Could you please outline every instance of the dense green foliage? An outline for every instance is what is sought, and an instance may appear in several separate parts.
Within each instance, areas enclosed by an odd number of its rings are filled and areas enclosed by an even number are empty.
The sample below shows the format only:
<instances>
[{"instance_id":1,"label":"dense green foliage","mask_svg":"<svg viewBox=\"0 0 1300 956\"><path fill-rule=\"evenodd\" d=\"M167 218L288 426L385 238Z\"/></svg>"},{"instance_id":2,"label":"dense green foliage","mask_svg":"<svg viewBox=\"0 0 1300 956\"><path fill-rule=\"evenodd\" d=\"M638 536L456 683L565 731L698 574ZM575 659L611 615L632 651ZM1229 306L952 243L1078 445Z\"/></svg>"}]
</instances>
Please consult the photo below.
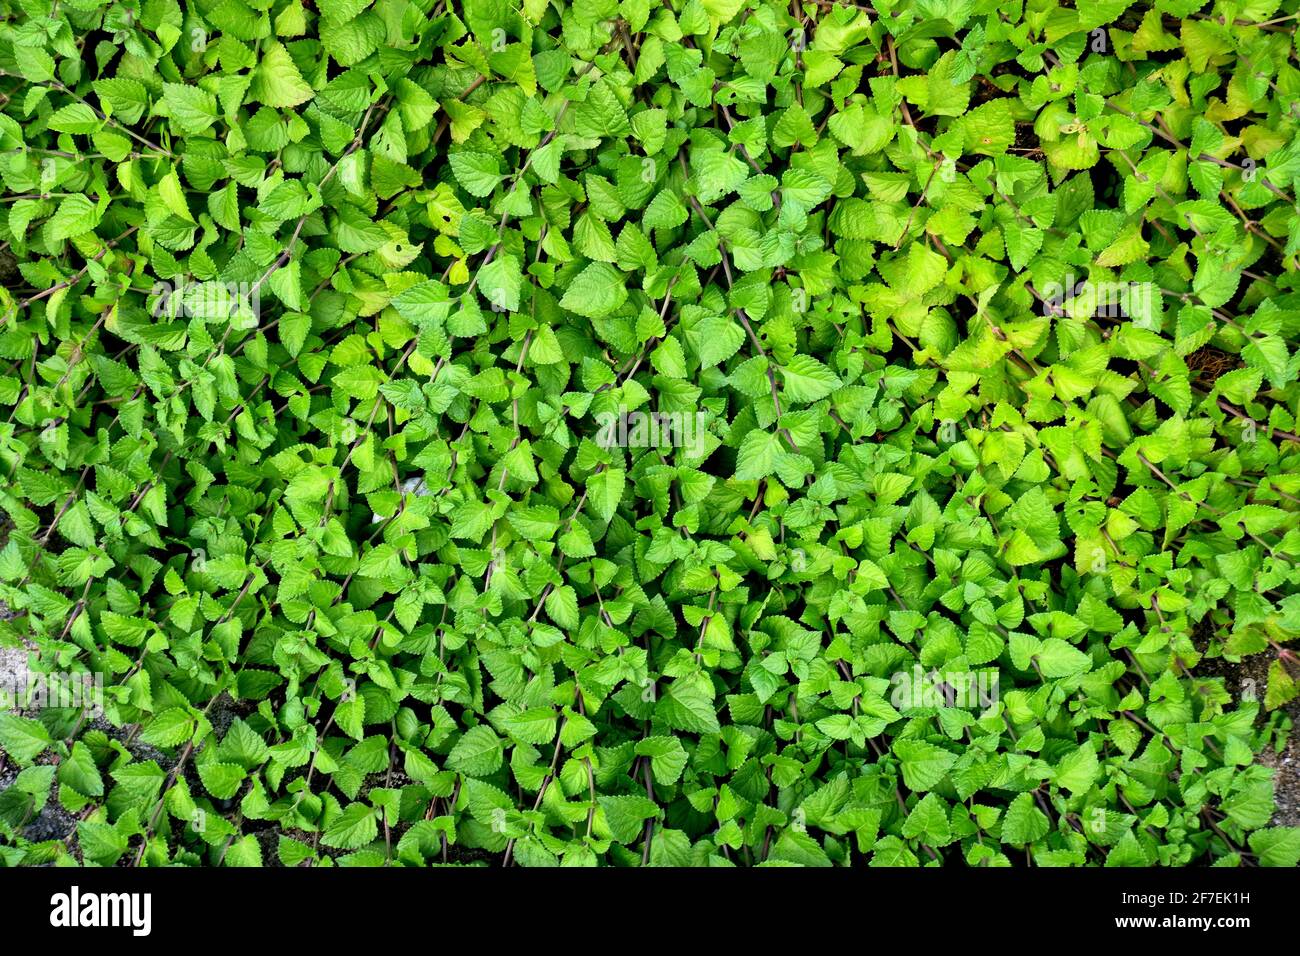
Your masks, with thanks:
<instances>
[{"instance_id":1,"label":"dense green foliage","mask_svg":"<svg viewBox=\"0 0 1300 956\"><path fill-rule=\"evenodd\" d=\"M1295 865L1300 829L1272 825L1274 780L1257 758L1286 741L1300 627L1300 356L1300 116L1294 2L905 0L862 5L743 0L212 0L0 0L0 411L2 647L41 674L101 674L104 706L27 707L0 715L0 862L162 865L549 865ZM1258 654L1271 662L1258 690L1233 669ZM52 814L68 821L52 838L30 825Z\"/></svg>"}]
</instances>

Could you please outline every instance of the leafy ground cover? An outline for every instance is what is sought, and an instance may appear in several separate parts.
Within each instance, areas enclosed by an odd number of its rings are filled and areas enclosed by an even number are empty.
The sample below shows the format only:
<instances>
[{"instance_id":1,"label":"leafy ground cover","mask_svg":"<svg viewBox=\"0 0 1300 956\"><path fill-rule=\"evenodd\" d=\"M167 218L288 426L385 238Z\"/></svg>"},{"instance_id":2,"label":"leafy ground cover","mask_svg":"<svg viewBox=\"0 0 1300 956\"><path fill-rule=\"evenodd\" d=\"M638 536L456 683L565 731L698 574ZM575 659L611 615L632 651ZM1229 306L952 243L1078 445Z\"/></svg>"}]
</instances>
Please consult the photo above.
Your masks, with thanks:
<instances>
[{"instance_id":1,"label":"leafy ground cover","mask_svg":"<svg viewBox=\"0 0 1300 956\"><path fill-rule=\"evenodd\" d=\"M0 860L6 865L648 865L1295 866L1300 829L1273 817L1297 697L1300 307L1300 96L1294 0L799 3L746 0L193 0L0 0L0 509L0 644L17 690L0 720Z\"/></svg>"}]
</instances>

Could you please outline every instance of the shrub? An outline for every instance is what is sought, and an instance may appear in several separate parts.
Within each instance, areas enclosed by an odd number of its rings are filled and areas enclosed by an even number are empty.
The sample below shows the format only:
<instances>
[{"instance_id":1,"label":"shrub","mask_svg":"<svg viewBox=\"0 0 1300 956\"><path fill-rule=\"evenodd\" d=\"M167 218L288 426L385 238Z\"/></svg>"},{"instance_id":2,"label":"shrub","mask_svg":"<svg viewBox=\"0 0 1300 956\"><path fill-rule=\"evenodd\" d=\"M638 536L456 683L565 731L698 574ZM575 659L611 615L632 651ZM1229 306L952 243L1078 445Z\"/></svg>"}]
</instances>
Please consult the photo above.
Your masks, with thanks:
<instances>
[{"instance_id":1,"label":"shrub","mask_svg":"<svg viewBox=\"0 0 1300 956\"><path fill-rule=\"evenodd\" d=\"M433 0L0 0L1 370L1 595L12 615L0 635L43 700L15 700L1 720L0 861L242 865L713 865L1295 865L1300 829L1275 825L1271 753L1286 745L1300 615L1296 252L1300 251L1294 2L876 2Z\"/></svg>"}]
</instances>

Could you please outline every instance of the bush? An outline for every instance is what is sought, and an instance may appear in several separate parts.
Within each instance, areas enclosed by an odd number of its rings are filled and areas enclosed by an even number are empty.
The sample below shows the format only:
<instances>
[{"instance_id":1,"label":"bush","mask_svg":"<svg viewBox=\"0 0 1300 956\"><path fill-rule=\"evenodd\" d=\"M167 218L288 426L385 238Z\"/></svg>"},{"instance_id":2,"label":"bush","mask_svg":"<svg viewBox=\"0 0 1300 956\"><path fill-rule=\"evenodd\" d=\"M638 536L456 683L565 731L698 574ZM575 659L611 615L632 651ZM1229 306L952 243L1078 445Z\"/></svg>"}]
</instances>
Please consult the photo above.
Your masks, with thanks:
<instances>
[{"instance_id":1,"label":"bush","mask_svg":"<svg viewBox=\"0 0 1300 956\"><path fill-rule=\"evenodd\" d=\"M832 2L372 0L4 0L0 42L1 403L3 652L27 667L1 726L0 860L10 865L76 861L130 865L645 865L1295 865L1300 829L1274 823L1271 755L1287 744L1300 610L1298 282L1296 1L1053 4Z\"/></svg>"}]
</instances>

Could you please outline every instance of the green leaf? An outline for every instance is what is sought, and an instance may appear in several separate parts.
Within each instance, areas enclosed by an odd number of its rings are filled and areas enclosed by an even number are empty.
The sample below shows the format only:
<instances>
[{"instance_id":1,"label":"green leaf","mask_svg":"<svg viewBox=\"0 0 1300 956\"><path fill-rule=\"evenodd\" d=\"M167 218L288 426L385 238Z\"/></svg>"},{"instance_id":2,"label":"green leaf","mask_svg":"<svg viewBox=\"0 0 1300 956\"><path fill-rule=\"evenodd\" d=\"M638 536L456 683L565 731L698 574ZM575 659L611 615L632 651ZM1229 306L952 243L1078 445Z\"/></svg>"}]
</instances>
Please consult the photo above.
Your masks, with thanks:
<instances>
[{"instance_id":1,"label":"green leaf","mask_svg":"<svg viewBox=\"0 0 1300 956\"><path fill-rule=\"evenodd\" d=\"M780 372L785 394L789 401L800 404L814 402L829 395L843 383L829 368L815 358L805 355L797 355L791 362L781 368Z\"/></svg>"},{"instance_id":2,"label":"green leaf","mask_svg":"<svg viewBox=\"0 0 1300 956\"><path fill-rule=\"evenodd\" d=\"M56 243L72 237L82 235L95 229L100 220L102 210L83 195L74 194L68 196L61 201L58 208L45 227L45 240L50 243Z\"/></svg>"},{"instance_id":3,"label":"green leaf","mask_svg":"<svg viewBox=\"0 0 1300 956\"><path fill-rule=\"evenodd\" d=\"M602 796L597 799L605 817L605 821L614 840L623 844L631 844L640 837L644 820L656 818L660 811L656 804L643 796Z\"/></svg>"},{"instance_id":4,"label":"green leaf","mask_svg":"<svg viewBox=\"0 0 1300 956\"><path fill-rule=\"evenodd\" d=\"M1258 857L1261 866L1278 867L1295 867L1300 860L1300 827L1270 827L1252 832L1249 837L1249 843L1252 850Z\"/></svg>"},{"instance_id":5,"label":"green leaf","mask_svg":"<svg viewBox=\"0 0 1300 956\"><path fill-rule=\"evenodd\" d=\"M679 739L671 736L660 736L647 738L637 743L635 750L637 756L650 756L652 771L656 782L662 785L672 785L679 779L686 765L688 756Z\"/></svg>"},{"instance_id":6,"label":"green leaf","mask_svg":"<svg viewBox=\"0 0 1300 956\"><path fill-rule=\"evenodd\" d=\"M680 678L671 684L656 706L656 715L669 727L694 733L717 733L720 728L712 696L702 680L697 679Z\"/></svg>"},{"instance_id":7,"label":"green leaf","mask_svg":"<svg viewBox=\"0 0 1300 956\"><path fill-rule=\"evenodd\" d=\"M480 197L489 195L503 178L499 170L499 165L495 155L487 152L467 150L453 153L449 157L449 163L458 181L465 190L473 196Z\"/></svg>"},{"instance_id":8,"label":"green leaf","mask_svg":"<svg viewBox=\"0 0 1300 956\"><path fill-rule=\"evenodd\" d=\"M917 792L923 792L932 789L942 780L956 761L956 755L936 745L913 739L899 740L893 745L893 752L899 758L904 782L908 789Z\"/></svg>"},{"instance_id":9,"label":"green leaf","mask_svg":"<svg viewBox=\"0 0 1300 956\"><path fill-rule=\"evenodd\" d=\"M21 765L29 763L53 743L48 730L36 720L9 713L0 713L0 747Z\"/></svg>"},{"instance_id":10,"label":"green leaf","mask_svg":"<svg viewBox=\"0 0 1300 956\"><path fill-rule=\"evenodd\" d=\"M58 780L61 786L65 786L86 797L98 797L103 795L104 791L103 781L90 750L79 740L73 746L69 756L60 763L57 772Z\"/></svg>"},{"instance_id":11,"label":"green leaf","mask_svg":"<svg viewBox=\"0 0 1300 956\"><path fill-rule=\"evenodd\" d=\"M1047 816L1038 809L1029 793L1021 793L1011 801L1002 823L1001 838L1003 842L1018 846L1033 843L1043 838L1050 831L1050 822Z\"/></svg>"},{"instance_id":12,"label":"green leaf","mask_svg":"<svg viewBox=\"0 0 1300 956\"><path fill-rule=\"evenodd\" d=\"M746 435L737 454L736 475L737 480L754 480L766 477L774 472L781 450L781 439L779 435L755 429Z\"/></svg>"},{"instance_id":13,"label":"green leaf","mask_svg":"<svg viewBox=\"0 0 1300 956\"><path fill-rule=\"evenodd\" d=\"M271 107L280 108L296 107L312 98L314 94L312 87L305 81L288 50L280 42L272 42L263 50L248 93L251 99Z\"/></svg>"},{"instance_id":14,"label":"green leaf","mask_svg":"<svg viewBox=\"0 0 1300 956\"><path fill-rule=\"evenodd\" d=\"M619 308L628 298L621 274L612 266L606 263L593 262L574 278L567 288L560 302L560 306L587 318L599 318L607 315Z\"/></svg>"},{"instance_id":15,"label":"green leaf","mask_svg":"<svg viewBox=\"0 0 1300 956\"><path fill-rule=\"evenodd\" d=\"M378 827L374 810L361 804L353 803L348 806L324 828L321 841L325 846L348 850L358 849L374 840L378 831Z\"/></svg>"},{"instance_id":16,"label":"green leaf","mask_svg":"<svg viewBox=\"0 0 1300 956\"><path fill-rule=\"evenodd\" d=\"M485 725L478 725L465 732L448 755L447 764L450 769L476 777L488 776L502 765L502 750L501 741L491 729Z\"/></svg>"}]
</instances>

